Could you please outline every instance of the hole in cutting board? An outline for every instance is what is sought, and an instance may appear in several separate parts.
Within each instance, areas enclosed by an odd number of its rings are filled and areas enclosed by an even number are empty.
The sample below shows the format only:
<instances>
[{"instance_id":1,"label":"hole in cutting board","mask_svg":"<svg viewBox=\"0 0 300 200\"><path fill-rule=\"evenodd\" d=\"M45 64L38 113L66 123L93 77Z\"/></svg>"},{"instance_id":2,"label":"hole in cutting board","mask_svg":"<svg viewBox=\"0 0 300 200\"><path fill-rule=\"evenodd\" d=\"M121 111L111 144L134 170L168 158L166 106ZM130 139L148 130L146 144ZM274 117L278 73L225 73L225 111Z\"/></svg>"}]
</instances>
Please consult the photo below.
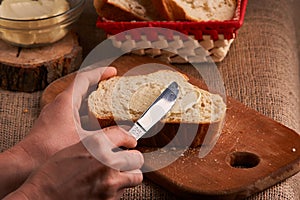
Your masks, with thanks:
<instances>
[{"instance_id":1,"label":"hole in cutting board","mask_svg":"<svg viewBox=\"0 0 300 200\"><path fill-rule=\"evenodd\" d=\"M260 160L260 158L255 154L248 152L234 152L229 156L229 160L228 161L231 167L238 168L251 168L255 167L259 164Z\"/></svg>"}]
</instances>

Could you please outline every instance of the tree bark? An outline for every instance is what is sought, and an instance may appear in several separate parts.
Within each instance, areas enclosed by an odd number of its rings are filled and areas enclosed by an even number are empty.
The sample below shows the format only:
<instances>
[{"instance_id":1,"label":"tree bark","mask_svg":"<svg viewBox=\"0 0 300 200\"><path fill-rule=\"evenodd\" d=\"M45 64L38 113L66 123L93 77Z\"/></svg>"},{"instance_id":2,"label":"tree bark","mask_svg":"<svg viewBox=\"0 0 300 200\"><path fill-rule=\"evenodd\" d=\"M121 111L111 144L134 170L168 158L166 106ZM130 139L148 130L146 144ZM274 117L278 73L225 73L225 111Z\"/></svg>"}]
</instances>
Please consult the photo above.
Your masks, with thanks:
<instances>
[{"instance_id":1,"label":"tree bark","mask_svg":"<svg viewBox=\"0 0 300 200\"><path fill-rule=\"evenodd\" d=\"M55 80L78 69L82 61L82 48L79 46L77 34L70 33L63 39L53 44L46 46L34 48L24 48L12 46L0 40L0 87L4 89L13 91L32 92L44 89L49 84Z\"/></svg>"}]
</instances>

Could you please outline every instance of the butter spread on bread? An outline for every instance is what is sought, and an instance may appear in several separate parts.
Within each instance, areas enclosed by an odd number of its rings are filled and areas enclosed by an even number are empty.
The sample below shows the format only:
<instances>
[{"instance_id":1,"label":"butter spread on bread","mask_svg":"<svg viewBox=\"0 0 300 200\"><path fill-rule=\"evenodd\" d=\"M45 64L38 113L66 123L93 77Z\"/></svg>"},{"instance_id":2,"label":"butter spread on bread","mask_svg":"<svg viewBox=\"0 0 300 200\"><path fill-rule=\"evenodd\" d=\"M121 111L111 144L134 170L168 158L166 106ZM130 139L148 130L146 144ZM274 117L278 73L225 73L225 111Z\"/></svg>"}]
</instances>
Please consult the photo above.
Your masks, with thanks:
<instances>
[{"instance_id":1,"label":"butter spread on bread","mask_svg":"<svg viewBox=\"0 0 300 200\"><path fill-rule=\"evenodd\" d=\"M161 70L146 75L126 76L121 77L117 76L100 82L97 90L91 93L88 99L88 103L89 111L97 118L100 123L106 121L136 121L141 115L153 102L159 95L171 82L176 81L179 86L179 93L175 104L173 107L162 121L162 123L169 124L205 124L207 125L222 122L226 111L226 106L221 96L216 94L213 94L194 85L188 82L188 77L176 71L166 70Z\"/></svg>"}]
</instances>

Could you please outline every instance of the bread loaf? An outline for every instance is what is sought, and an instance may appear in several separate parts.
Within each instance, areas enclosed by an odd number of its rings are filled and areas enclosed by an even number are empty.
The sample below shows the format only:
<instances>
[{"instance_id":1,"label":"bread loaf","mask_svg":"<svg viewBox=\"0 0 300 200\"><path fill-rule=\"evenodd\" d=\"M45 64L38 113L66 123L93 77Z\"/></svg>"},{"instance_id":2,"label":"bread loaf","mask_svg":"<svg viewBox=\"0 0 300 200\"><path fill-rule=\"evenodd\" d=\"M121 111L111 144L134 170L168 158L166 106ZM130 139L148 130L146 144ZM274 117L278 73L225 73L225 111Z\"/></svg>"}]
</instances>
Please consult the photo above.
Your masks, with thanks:
<instances>
[{"instance_id":1,"label":"bread loaf","mask_svg":"<svg viewBox=\"0 0 300 200\"><path fill-rule=\"evenodd\" d=\"M108 20L119 21L131 21L135 20L150 21L154 20L157 21L162 21L166 20L173 21L211 21L216 20L220 21L229 20L233 18L236 8L237 4L236 0L166 0L98 0L94 0L94 5L98 14L102 17Z\"/></svg>"},{"instance_id":2,"label":"bread loaf","mask_svg":"<svg viewBox=\"0 0 300 200\"><path fill-rule=\"evenodd\" d=\"M169 143L176 135L180 126L183 133L178 141L174 141L174 146L184 146L192 144L192 146L199 146L202 142L209 124L217 127L223 120L226 110L226 106L220 95L210 93L195 86L188 82L188 78L184 75L176 71L166 70L161 70L150 74L135 76L114 77L100 82L97 91L92 92L88 99L88 106L90 111L98 120L102 128L116 124L130 122L132 125L171 82L176 81L179 86L179 94L175 104L165 117L160 124L150 130L150 135L156 135L145 139L142 138L139 142L142 146L160 147ZM188 137L192 127L196 131L192 139ZM190 133L190 137L194 134Z\"/></svg>"},{"instance_id":3,"label":"bread loaf","mask_svg":"<svg viewBox=\"0 0 300 200\"><path fill-rule=\"evenodd\" d=\"M233 18L236 8L237 4L236 0L179 0L152 0L155 7L159 9L162 14L169 20L176 21L213 21L215 20L220 21L229 20Z\"/></svg>"},{"instance_id":4,"label":"bread loaf","mask_svg":"<svg viewBox=\"0 0 300 200\"><path fill-rule=\"evenodd\" d=\"M161 19L160 15L157 11L153 6L151 1L149 0L125 0L127 1L121 0L94 0L94 6L99 16L103 17L107 20L120 21L134 21L132 20L139 21L144 21L159 20Z\"/></svg>"}]
</instances>

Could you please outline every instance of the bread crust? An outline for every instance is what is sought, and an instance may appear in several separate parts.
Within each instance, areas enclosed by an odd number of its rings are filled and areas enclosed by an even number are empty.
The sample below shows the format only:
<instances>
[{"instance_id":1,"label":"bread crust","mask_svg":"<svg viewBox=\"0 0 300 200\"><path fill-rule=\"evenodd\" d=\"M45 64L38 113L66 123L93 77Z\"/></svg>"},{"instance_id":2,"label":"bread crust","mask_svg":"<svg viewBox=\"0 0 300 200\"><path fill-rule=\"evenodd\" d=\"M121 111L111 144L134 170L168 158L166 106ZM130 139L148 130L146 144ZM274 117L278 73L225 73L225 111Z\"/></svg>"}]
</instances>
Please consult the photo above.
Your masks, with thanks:
<instances>
[{"instance_id":1,"label":"bread crust","mask_svg":"<svg viewBox=\"0 0 300 200\"><path fill-rule=\"evenodd\" d=\"M146 0L139 2L141 5L141 7L145 8L146 12L145 11L145 16L135 14L135 13L130 11L123 8L111 1L107 0L94 0L94 6L99 16L107 20L118 21L141 21L158 20L162 20L166 19L159 14L161 13L157 11L155 6L151 6L151 1L147 0Z\"/></svg>"},{"instance_id":2,"label":"bread crust","mask_svg":"<svg viewBox=\"0 0 300 200\"><path fill-rule=\"evenodd\" d=\"M101 9L106 2L107 4L107 0L94 0L93 3L94 6L96 10Z\"/></svg>"},{"instance_id":3,"label":"bread crust","mask_svg":"<svg viewBox=\"0 0 300 200\"><path fill-rule=\"evenodd\" d=\"M204 21L202 20L192 16L188 12L184 10L182 6L178 5L175 0L152 0L154 6L167 20L174 21ZM236 7L237 2L234 0L227 1L234 4L234 7Z\"/></svg>"},{"instance_id":4,"label":"bread crust","mask_svg":"<svg viewBox=\"0 0 300 200\"><path fill-rule=\"evenodd\" d=\"M153 4L162 14L167 19L171 21L183 21L187 20L186 15L183 9L176 4L176 3L171 0L152 0Z\"/></svg>"},{"instance_id":5,"label":"bread crust","mask_svg":"<svg viewBox=\"0 0 300 200\"><path fill-rule=\"evenodd\" d=\"M146 20L145 18L141 18L140 16L135 15L129 11L125 10L121 8L116 5L109 3L108 0L94 0L94 6L98 15L103 18L107 20L118 21L141 21ZM112 14L113 12L113 16Z\"/></svg>"},{"instance_id":6,"label":"bread crust","mask_svg":"<svg viewBox=\"0 0 300 200\"><path fill-rule=\"evenodd\" d=\"M138 147L158 147L160 148L170 144L170 147L189 147L194 148L203 145L209 145L213 143L218 139L218 135L220 131L221 127L221 122L217 122L209 124L182 123L168 123L162 124L164 123L159 122L148 131L144 138L140 138L138 142ZM117 125L121 125L132 126L134 122L130 121L116 121L112 118L102 119L98 118L98 121L101 128L105 128L111 126ZM204 144L204 140L206 137L210 137L210 139L205 141L206 143Z\"/></svg>"}]
</instances>

